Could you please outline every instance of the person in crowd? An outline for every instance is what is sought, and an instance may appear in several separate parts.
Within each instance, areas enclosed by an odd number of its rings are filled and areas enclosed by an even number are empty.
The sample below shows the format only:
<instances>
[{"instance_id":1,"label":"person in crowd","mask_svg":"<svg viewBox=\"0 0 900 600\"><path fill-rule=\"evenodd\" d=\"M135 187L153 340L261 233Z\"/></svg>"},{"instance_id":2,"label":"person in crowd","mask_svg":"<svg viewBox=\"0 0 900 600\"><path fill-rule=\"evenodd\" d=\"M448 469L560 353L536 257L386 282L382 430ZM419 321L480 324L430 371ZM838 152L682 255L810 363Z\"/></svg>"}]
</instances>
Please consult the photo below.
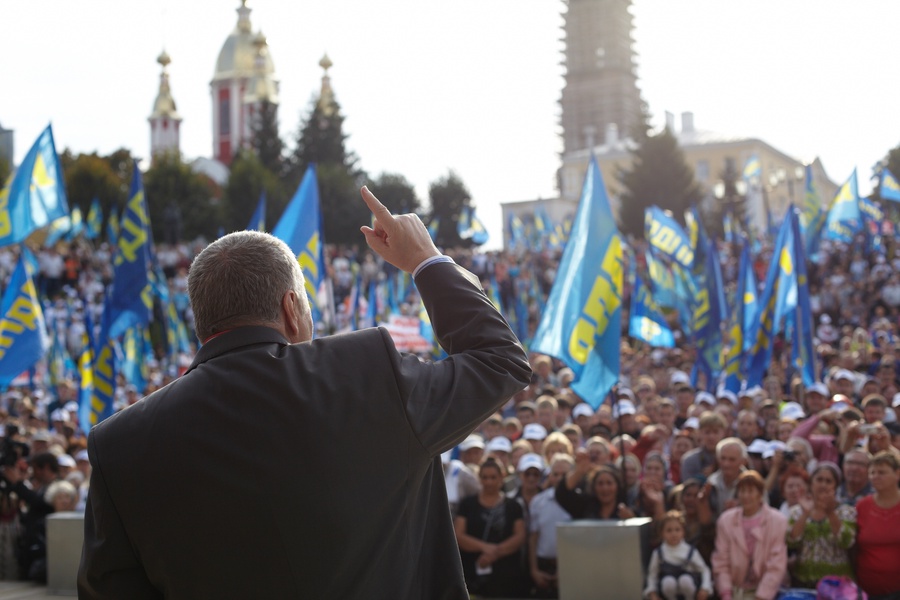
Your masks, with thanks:
<instances>
[{"instance_id":1,"label":"person in crowd","mask_svg":"<svg viewBox=\"0 0 900 600\"><path fill-rule=\"evenodd\" d=\"M592 464L596 466L611 464L616 453L616 451L609 441L599 436L595 436L588 439L585 444L585 448Z\"/></svg>"},{"instance_id":2,"label":"person in crowd","mask_svg":"<svg viewBox=\"0 0 900 600\"><path fill-rule=\"evenodd\" d=\"M44 495L45 502L53 507L53 512L66 512L75 511L78 505L79 497L78 489L70 482L63 480L59 480L50 484Z\"/></svg>"},{"instance_id":3,"label":"person in crowd","mask_svg":"<svg viewBox=\"0 0 900 600\"><path fill-rule=\"evenodd\" d=\"M822 461L811 474L811 496L800 499L799 504L790 509L787 541L790 549L797 551L796 559L789 566L792 587L815 589L819 580L826 575L854 577L848 551L856 540L856 511L853 507L839 503L836 494L842 473L836 464Z\"/></svg>"},{"instance_id":4,"label":"person in crowd","mask_svg":"<svg viewBox=\"0 0 900 600\"><path fill-rule=\"evenodd\" d=\"M900 489L900 461L895 454L885 451L873 456L869 464L869 478L875 493L859 500L856 506L858 531L856 573L860 586L869 596L870 600L900 600L900 578L897 573L900 562Z\"/></svg>"},{"instance_id":5,"label":"person in crowd","mask_svg":"<svg viewBox=\"0 0 900 600\"><path fill-rule=\"evenodd\" d=\"M643 597L649 600L677 600L681 598L685 600L706 600L713 592L710 570L697 549L685 541L685 527L684 516L678 511L673 510L666 513L659 521L659 525L662 542L651 554L647 572L647 582Z\"/></svg>"},{"instance_id":6,"label":"person in crowd","mask_svg":"<svg viewBox=\"0 0 900 600\"><path fill-rule=\"evenodd\" d=\"M477 473L477 470L484 457L485 449L485 444L483 438L476 434L470 434L458 445L459 453L459 460L469 468L473 473Z\"/></svg>"},{"instance_id":7,"label":"person in crowd","mask_svg":"<svg viewBox=\"0 0 900 600\"><path fill-rule=\"evenodd\" d=\"M700 502L698 496L703 486L699 479L690 479L685 482L674 487L671 494L670 504L681 513L684 519L685 538L688 543L697 548L706 563L710 564L711 556L714 549L715 537L715 521L708 502Z\"/></svg>"},{"instance_id":8,"label":"person in crowd","mask_svg":"<svg viewBox=\"0 0 900 600\"><path fill-rule=\"evenodd\" d=\"M740 474L737 483L739 505L724 512L717 521L715 549L712 558L712 568L717 595L723 600L775 600L787 570L787 548L786 543L787 519L778 511L764 503L765 489L763 477L754 471L747 471Z\"/></svg>"},{"instance_id":9,"label":"person in crowd","mask_svg":"<svg viewBox=\"0 0 900 600\"><path fill-rule=\"evenodd\" d=\"M517 473L519 477L519 486L506 495L519 502L523 509L526 531L530 522L529 506L534 497L542 490L543 477L545 468L544 458L538 453L527 453L520 458L517 464Z\"/></svg>"},{"instance_id":10,"label":"person in crowd","mask_svg":"<svg viewBox=\"0 0 900 600\"><path fill-rule=\"evenodd\" d=\"M679 432L672 440L670 447L670 454L668 479L675 484L683 482L681 471L682 458L695 447L694 440L683 432Z\"/></svg>"},{"instance_id":11,"label":"person in crowd","mask_svg":"<svg viewBox=\"0 0 900 600\"><path fill-rule=\"evenodd\" d=\"M713 412L706 412L701 415L699 422L699 446L682 457L681 476L682 480L698 477L709 477L716 469L716 448L718 443L725 438L726 430L726 422L722 416Z\"/></svg>"},{"instance_id":12,"label":"person in crowd","mask_svg":"<svg viewBox=\"0 0 900 600\"><path fill-rule=\"evenodd\" d=\"M783 500L778 508L788 518L792 508L801 505L801 502L809 499L810 489L810 478L808 473L798 464L790 463L779 479L779 486L780 496ZM776 505L772 500L778 501L772 492L770 494L770 505Z\"/></svg>"},{"instance_id":13,"label":"person in crowd","mask_svg":"<svg viewBox=\"0 0 900 600\"><path fill-rule=\"evenodd\" d=\"M855 448L844 454L842 468L843 477L837 491L837 498L840 503L855 506L859 500L872 494L874 491L869 481L869 469L870 455L865 449Z\"/></svg>"},{"instance_id":14,"label":"person in crowd","mask_svg":"<svg viewBox=\"0 0 900 600\"><path fill-rule=\"evenodd\" d=\"M543 444L542 449L542 454L545 461L548 465L553 456L559 453L566 454L570 456L574 456L574 450L571 441L560 431L554 431L548 435Z\"/></svg>"},{"instance_id":15,"label":"person in crowd","mask_svg":"<svg viewBox=\"0 0 900 600\"><path fill-rule=\"evenodd\" d=\"M361 193L375 220L361 229L370 248L414 279L435 332L450 353L444 360L428 361L399 353L386 330L374 328L317 339L302 272L295 253L282 240L258 231L237 231L215 240L192 261L188 284L198 337L204 342L189 370L175 382L91 428L88 446L92 470L78 587L81 598L216 597L253 597L263 590L270 597L368 598L373 592L396 597L466 597L439 455L460 442L531 380L528 356L475 277L439 252L416 215L393 215L364 187ZM311 480L324 485L317 493L307 493ZM496 469L498 494L502 474Z\"/></svg>"},{"instance_id":16,"label":"person in crowd","mask_svg":"<svg viewBox=\"0 0 900 600\"><path fill-rule=\"evenodd\" d=\"M526 530L522 506L515 500L502 493L503 473L500 464L488 458L479 468L480 492L461 501L454 523L457 542L459 546L465 580L469 593L485 597L515 597L524 593L525 582L520 552L526 541Z\"/></svg>"},{"instance_id":17,"label":"person in crowd","mask_svg":"<svg viewBox=\"0 0 900 600\"><path fill-rule=\"evenodd\" d=\"M746 446L736 437L722 439L716 446L716 459L719 468L708 477L701 496L702 500L709 503L714 515L718 516L727 509L731 508L737 504L735 499L739 477L744 470L748 459Z\"/></svg>"},{"instance_id":18,"label":"person in crowd","mask_svg":"<svg viewBox=\"0 0 900 600\"><path fill-rule=\"evenodd\" d=\"M586 451L580 449L575 456L575 468L556 487L556 499L560 506L575 519L625 519L632 518L636 515L625 503L625 491L623 479L619 470L609 465L594 467Z\"/></svg>"},{"instance_id":19,"label":"person in crowd","mask_svg":"<svg viewBox=\"0 0 900 600\"><path fill-rule=\"evenodd\" d=\"M556 500L556 487L574 468L574 460L570 454L559 453L550 458L550 470L545 483L546 488L531 500L528 549L528 566L534 587L533 596L539 598L558 598L556 529L557 524L571 521L571 515L562 508Z\"/></svg>"},{"instance_id":20,"label":"person in crowd","mask_svg":"<svg viewBox=\"0 0 900 600\"><path fill-rule=\"evenodd\" d=\"M461 460L451 459L451 451L445 451L441 456L446 487L451 515L455 516L461 499L476 494L479 490L479 484L476 474L466 465Z\"/></svg>"}]
</instances>

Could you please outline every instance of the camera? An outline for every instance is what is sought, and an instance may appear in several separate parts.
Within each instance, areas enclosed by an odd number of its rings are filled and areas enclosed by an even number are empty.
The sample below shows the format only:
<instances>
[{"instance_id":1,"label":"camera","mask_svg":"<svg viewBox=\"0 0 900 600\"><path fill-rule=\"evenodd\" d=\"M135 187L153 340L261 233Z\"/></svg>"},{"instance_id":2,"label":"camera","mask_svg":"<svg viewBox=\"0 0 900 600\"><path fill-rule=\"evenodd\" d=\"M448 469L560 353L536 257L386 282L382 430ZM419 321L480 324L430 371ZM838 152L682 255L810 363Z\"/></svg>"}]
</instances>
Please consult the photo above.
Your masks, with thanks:
<instances>
[{"instance_id":1,"label":"camera","mask_svg":"<svg viewBox=\"0 0 900 600\"><path fill-rule=\"evenodd\" d=\"M796 459L796 452L792 450L785 450L783 454L784 460L788 461L792 461Z\"/></svg>"},{"instance_id":2,"label":"camera","mask_svg":"<svg viewBox=\"0 0 900 600\"><path fill-rule=\"evenodd\" d=\"M872 435L878 432L878 426L873 424L862 424L858 426L858 430L860 434L865 436Z\"/></svg>"}]
</instances>

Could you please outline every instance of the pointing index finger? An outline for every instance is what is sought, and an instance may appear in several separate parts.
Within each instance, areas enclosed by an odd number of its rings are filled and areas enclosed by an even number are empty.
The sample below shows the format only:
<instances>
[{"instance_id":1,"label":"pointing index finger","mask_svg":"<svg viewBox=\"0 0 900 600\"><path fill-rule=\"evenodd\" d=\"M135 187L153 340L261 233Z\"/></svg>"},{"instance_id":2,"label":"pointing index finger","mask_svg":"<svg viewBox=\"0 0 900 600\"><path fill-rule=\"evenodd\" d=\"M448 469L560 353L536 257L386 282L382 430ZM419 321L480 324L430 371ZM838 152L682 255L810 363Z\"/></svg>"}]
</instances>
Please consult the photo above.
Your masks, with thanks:
<instances>
[{"instance_id":1,"label":"pointing index finger","mask_svg":"<svg viewBox=\"0 0 900 600\"><path fill-rule=\"evenodd\" d=\"M364 201L377 220L382 223L382 225L393 220L393 216L390 212L374 195L365 185L361 189L361 195Z\"/></svg>"}]
</instances>

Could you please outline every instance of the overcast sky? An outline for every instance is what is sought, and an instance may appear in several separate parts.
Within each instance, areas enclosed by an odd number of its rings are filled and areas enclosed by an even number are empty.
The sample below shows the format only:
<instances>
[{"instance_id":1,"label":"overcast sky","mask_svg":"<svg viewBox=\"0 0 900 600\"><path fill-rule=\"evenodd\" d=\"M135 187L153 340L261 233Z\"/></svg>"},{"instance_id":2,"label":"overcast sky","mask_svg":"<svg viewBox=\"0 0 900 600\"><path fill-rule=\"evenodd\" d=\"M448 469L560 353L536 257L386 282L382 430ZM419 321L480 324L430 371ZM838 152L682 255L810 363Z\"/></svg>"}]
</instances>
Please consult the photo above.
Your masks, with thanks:
<instances>
[{"instance_id":1,"label":"overcast sky","mask_svg":"<svg viewBox=\"0 0 900 600\"><path fill-rule=\"evenodd\" d=\"M369 173L397 172L406 176L425 199L429 183L453 168L465 181L496 245L500 239L500 203L552 196L561 143L558 134L563 3L558 0L333 0L313 3L249 0L252 25L266 34L281 87L280 127L291 145L300 119L320 85L319 59L326 51L333 62L331 82L344 113L348 145ZM830 177L840 184L858 166L862 192L868 192L872 165L900 142L900 95L895 42L900 21L900 3L888 0L757 0L752 3L715 0L634 0L640 88L658 125L666 112L694 111L696 128L759 138L806 162L819 155ZM183 121L181 148L187 158L212 155L210 82L220 48L237 21L238 0L140 1L0 0L6 26L0 40L0 125L14 130L17 163L46 124L52 121L59 150L108 153L124 145L140 157L149 154L149 116L157 92L160 67L155 61L163 47L171 55L170 84Z\"/></svg>"}]
</instances>

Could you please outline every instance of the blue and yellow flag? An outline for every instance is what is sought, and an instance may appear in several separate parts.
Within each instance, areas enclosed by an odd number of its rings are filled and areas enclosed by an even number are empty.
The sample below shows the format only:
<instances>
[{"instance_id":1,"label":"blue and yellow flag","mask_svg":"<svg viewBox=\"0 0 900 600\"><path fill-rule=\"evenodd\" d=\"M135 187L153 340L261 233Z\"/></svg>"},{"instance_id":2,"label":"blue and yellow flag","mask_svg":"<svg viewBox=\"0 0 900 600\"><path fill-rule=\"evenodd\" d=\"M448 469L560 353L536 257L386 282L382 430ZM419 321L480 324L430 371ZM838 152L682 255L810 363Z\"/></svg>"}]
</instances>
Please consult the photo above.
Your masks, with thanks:
<instances>
[{"instance_id":1,"label":"blue and yellow flag","mask_svg":"<svg viewBox=\"0 0 900 600\"><path fill-rule=\"evenodd\" d=\"M640 276L636 276L632 294L629 318L629 336L641 340L654 347L674 347L674 335L665 318L651 296L649 288L643 282Z\"/></svg>"},{"instance_id":2,"label":"blue and yellow flag","mask_svg":"<svg viewBox=\"0 0 900 600\"><path fill-rule=\"evenodd\" d=\"M799 231L798 217L794 208L789 209L795 245L794 250L795 259L797 296L795 309L787 315L790 319L792 334L792 358L794 365L800 372L804 385L809 386L819 380L813 341L813 324L805 254Z\"/></svg>"},{"instance_id":3,"label":"blue and yellow flag","mask_svg":"<svg viewBox=\"0 0 900 600\"><path fill-rule=\"evenodd\" d=\"M509 235L510 247L514 250L527 249L527 242L524 223L522 221L516 214L510 213L508 221L509 227Z\"/></svg>"},{"instance_id":4,"label":"blue and yellow flag","mask_svg":"<svg viewBox=\"0 0 900 600\"><path fill-rule=\"evenodd\" d=\"M149 336L149 332L145 327L137 326L126 331L122 342L122 353L120 370L128 383L134 386L141 395L145 389L149 378L149 371L146 360L152 356L152 349Z\"/></svg>"},{"instance_id":5,"label":"blue and yellow flag","mask_svg":"<svg viewBox=\"0 0 900 600\"><path fill-rule=\"evenodd\" d=\"M320 304L319 291L325 276L323 257L323 239L321 227L321 211L315 164L310 164L298 189L271 233L286 243L296 255L305 279L305 288L308 296L314 322L320 319Z\"/></svg>"},{"instance_id":6,"label":"blue and yellow flag","mask_svg":"<svg viewBox=\"0 0 900 600\"><path fill-rule=\"evenodd\" d=\"M900 183L894 175L886 168L884 168L881 173L880 179L879 192L880 197L886 200L900 202Z\"/></svg>"},{"instance_id":7,"label":"blue and yellow flag","mask_svg":"<svg viewBox=\"0 0 900 600\"><path fill-rule=\"evenodd\" d=\"M114 246L118 243L119 227L119 214L116 207L112 206L107 224L107 239L110 245Z\"/></svg>"},{"instance_id":8,"label":"blue and yellow flag","mask_svg":"<svg viewBox=\"0 0 900 600\"><path fill-rule=\"evenodd\" d=\"M722 336L721 327L726 311L720 263L714 240L708 240L704 254L706 258L705 274L695 311L692 333L698 352L697 357L697 372L706 374L706 391L714 391L722 366Z\"/></svg>"},{"instance_id":9,"label":"blue and yellow flag","mask_svg":"<svg viewBox=\"0 0 900 600\"><path fill-rule=\"evenodd\" d=\"M751 262L749 241L744 237L741 252L732 312L728 321L728 345L724 358L724 370L725 378L724 385L727 390L737 393L741 390L743 374L745 335L756 309L756 285Z\"/></svg>"},{"instance_id":10,"label":"blue and yellow flag","mask_svg":"<svg viewBox=\"0 0 900 600\"><path fill-rule=\"evenodd\" d=\"M82 400L79 407L79 424L86 434L95 425L113 414L116 383L116 341L111 338L104 338L96 352L90 384L90 395L88 401ZM82 390L86 385L84 372L82 378Z\"/></svg>"},{"instance_id":11,"label":"blue and yellow flag","mask_svg":"<svg viewBox=\"0 0 900 600\"><path fill-rule=\"evenodd\" d=\"M436 243L438 231L440 226L440 217L434 216L429 223L427 229L432 241Z\"/></svg>"},{"instance_id":12,"label":"blue and yellow flag","mask_svg":"<svg viewBox=\"0 0 900 600\"><path fill-rule=\"evenodd\" d=\"M266 208L266 192L264 189L261 194L256 208L248 223L247 230L265 232Z\"/></svg>"},{"instance_id":13,"label":"blue and yellow flag","mask_svg":"<svg viewBox=\"0 0 900 600\"><path fill-rule=\"evenodd\" d=\"M691 240L677 221L667 212L655 206L645 209L645 238L649 243L652 251L661 253L684 267L690 268L694 261L694 251L691 245Z\"/></svg>"},{"instance_id":14,"label":"blue and yellow flag","mask_svg":"<svg viewBox=\"0 0 900 600\"><path fill-rule=\"evenodd\" d=\"M81 408L90 405L90 401L93 390L93 373L94 367L95 345L92 319L85 303L86 310L84 312L84 326L85 330L82 336L82 350L78 360L79 379L80 383L79 388L79 412L81 415Z\"/></svg>"},{"instance_id":15,"label":"blue and yellow flag","mask_svg":"<svg viewBox=\"0 0 900 600\"><path fill-rule=\"evenodd\" d=\"M559 358L575 372L575 378L572 389L596 409L619 378L621 324L621 307L623 296L623 256L621 240L612 215L606 190L596 159L592 156L587 172L577 213L546 307L531 346L531 350Z\"/></svg>"},{"instance_id":16,"label":"blue and yellow flag","mask_svg":"<svg viewBox=\"0 0 900 600\"><path fill-rule=\"evenodd\" d=\"M22 242L35 230L69 214L62 169L55 148L51 126L49 124L38 138L15 173L0 192L0 246Z\"/></svg>"},{"instance_id":17,"label":"blue and yellow flag","mask_svg":"<svg viewBox=\"0 0 900 600\"><path fill-rule=\"evenodd\" d=\"M88 212L85 228L85 238L89 240L93 240L99 237L102 230L103 220L103 214L99 199L94 198Z\"/></svg>"},{"instance_id":18,"label":"blue and yellow flag","mask_svg":"<svg viewBox=\"0 0 900 600\"><path fill-rule=\"evenodd\" d=\"M656 258L653 252L647 252L645 255L652 292L653 299L658 306L668 308L677 308L678 302L676 291L676 284L673 271L663 260Z\"/></svg>"},{"instance_id":19,"label":"blue and yellow flag","mask_svg":"<svg viewBox=\"0 0 900 600\"><path fill-rule=\"evenodd\" d=\"M179 353L187 353L191 350L189 337L186 326L179 315L174 302L167 302L166 331L169 355L174 358Z\"/></svg>"},{"instance_id":20,"label":"blue and yellow flag","mask_svg":"<svg viewBox=\"0 0 900 600\"><path fill-rule=\"evenodd\" d=\"M833 201L827 217L824 234L827 238L847 243L852 242L854 235L862 229L862 217L860 212L856 168L851 175L838 191Z\"/></svg>"},{"instance_id":21,"label":"blue and yellow flag","mask_svg":"<svg viewBox=\"0 0 900 600\"><path fill-rule=\"evenodd\" d=\"M458 234L462 240L470 240L477 245L482 245L488 241L489 235L484 225L475 213L475 208L471 206L463 206L458 221Z\"/></svg>"},{"instance_id":22,"label":"blue and yellow flag","mask_svg":"<svg viewBox=\"0 0 900 600\"><path fill-rule=\"evenodd\" d=\"M51 345L41 306L32 278L27 249L22 248L22 253L0 303L0 389L5 389L13 379L31 367L42 358Z\"/></svg>"},{"instance_id":23,"label":"blue and yellow flag","mask_svg":"<svg viewBox=\"0 0 900 600\"><path fill-rule=\"evenodd\" d=\"M742 173L742 178L745 180L751 180L755 178L757 179L761 178L761 162L757 154L754 154L749 157L744 166Z\"/></svg>"},{"instance_id":24,"label":"blue and yellow flag","mask_svg":"<svg viewBox=\"0 0 900 600\"><path fill-rule=\"evenodd\" d=\"M146 200L144 194L141 175L136 162L133 168L133 173L129 198L122 216L118 241L114 258L114 278L109 290L104 312L102 343L108 338L118 338L128 329L136 325L146 325L150 320L152 305L150 276L152 239Z\"/></svg>"}]
</instances>

